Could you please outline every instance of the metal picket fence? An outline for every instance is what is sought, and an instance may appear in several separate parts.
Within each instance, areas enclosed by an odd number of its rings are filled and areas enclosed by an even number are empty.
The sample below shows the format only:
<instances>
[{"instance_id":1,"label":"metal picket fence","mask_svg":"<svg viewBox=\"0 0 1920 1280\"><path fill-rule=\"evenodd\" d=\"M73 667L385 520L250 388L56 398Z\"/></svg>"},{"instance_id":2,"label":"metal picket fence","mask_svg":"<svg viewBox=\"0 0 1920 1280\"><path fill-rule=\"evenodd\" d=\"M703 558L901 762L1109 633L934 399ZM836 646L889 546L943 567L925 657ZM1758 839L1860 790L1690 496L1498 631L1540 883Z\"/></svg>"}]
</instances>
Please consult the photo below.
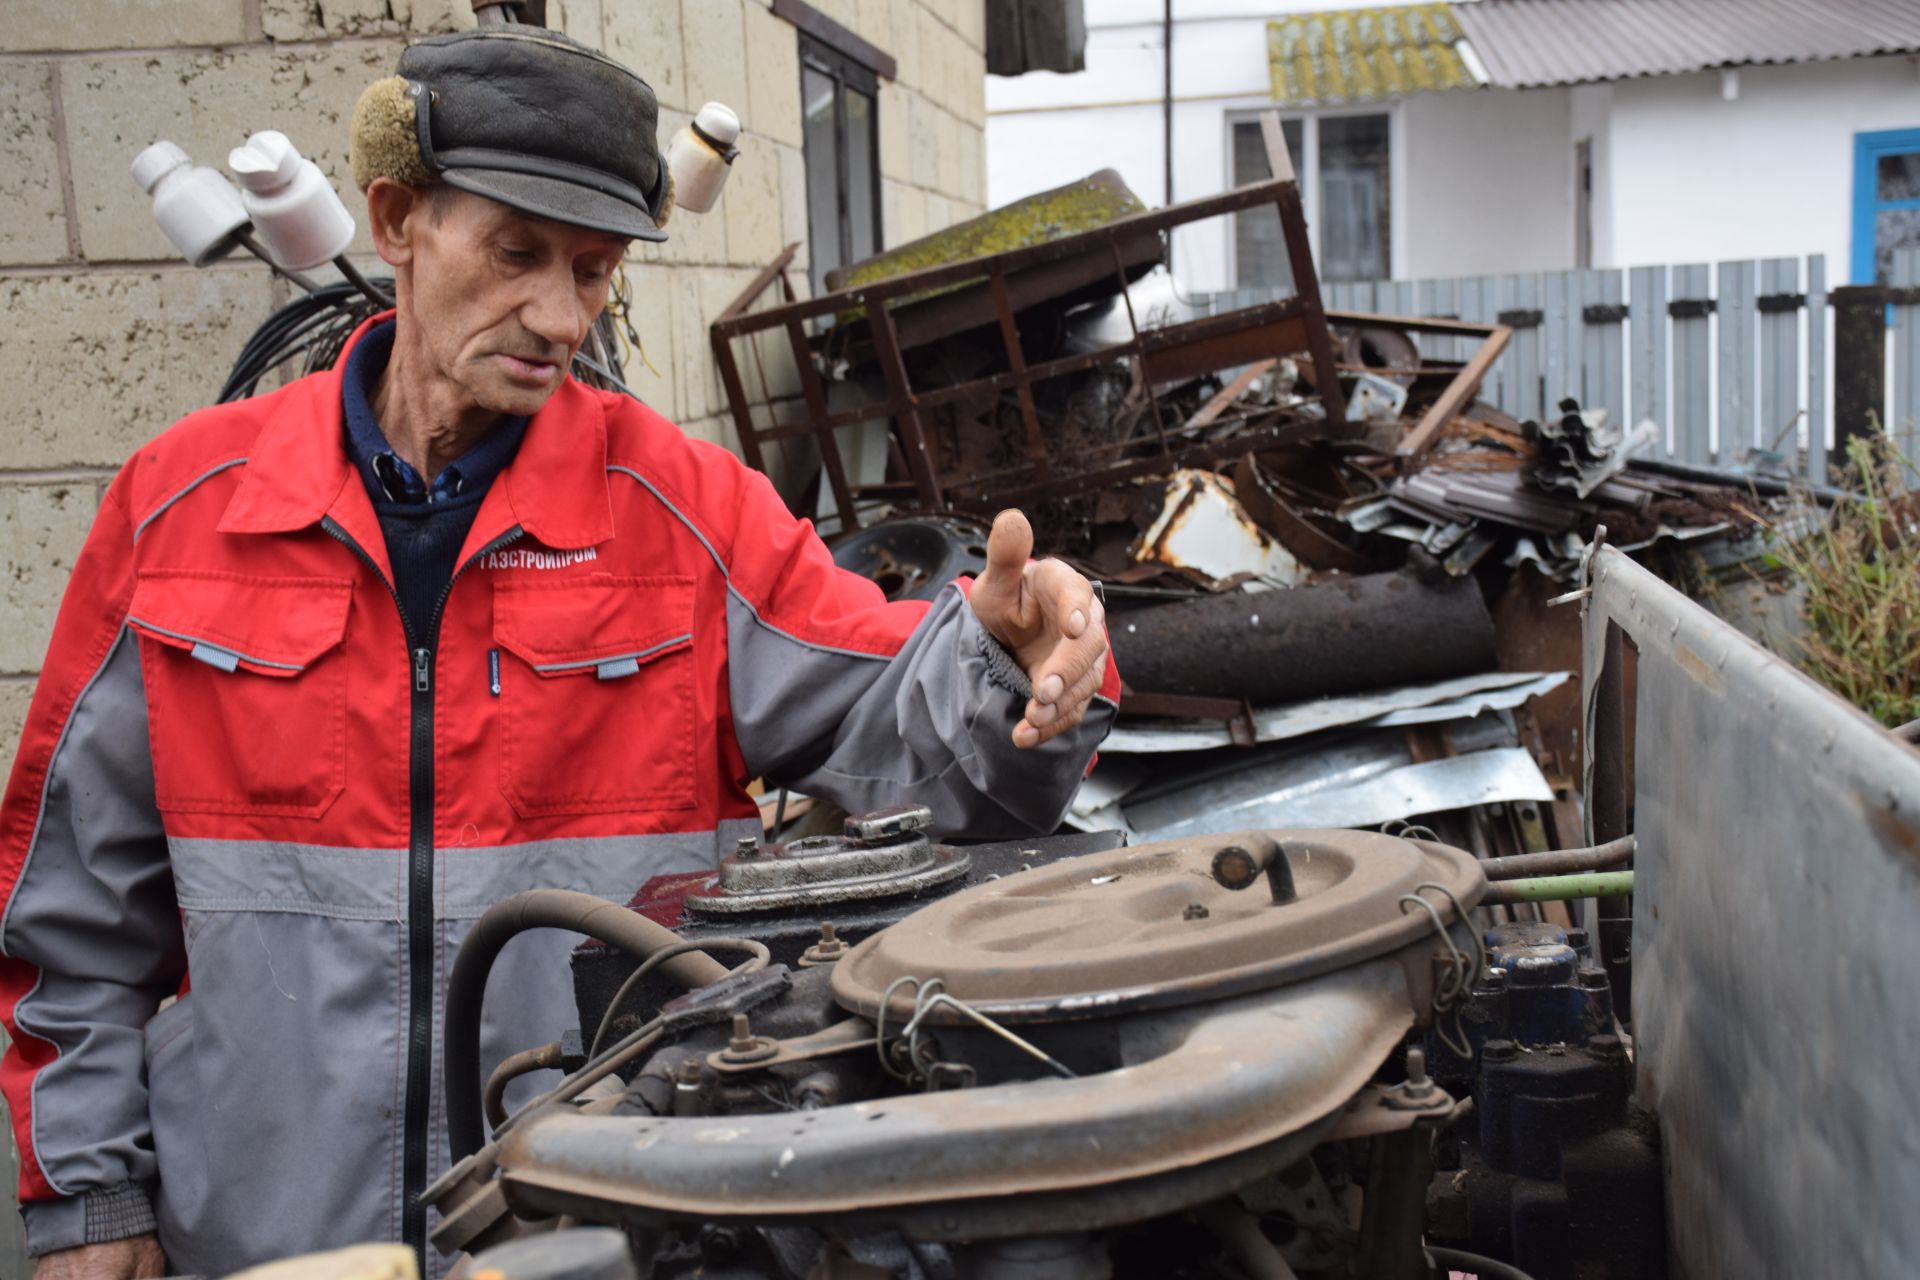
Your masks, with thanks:
<instances>
[{"instance_id":1,"label":"metal picket fence","mask_svg":"<svg viewBox=\"0 0 1920 1280\"><path fill-rule=\"evenodd\" d=\"M1604 407L1613 421L1651 419L1662 427L1667 458L1716 467L1752 463L1757 451L1777 455L1778 464L1817 483L1827 480L1835 417L1835 368L1861 369L1836 360L1825 256L1815 256L1616 269L1496 275L1450 279L1322 284L1328 309L1510 324L1514 337L1482 388L1482 398L1515 417L1537 420L1569 396L1585 407ZM1891 377L1874 368L1869 405L1910 458L1920 459L1920 249L1895 254L1888 302L1883 356ZM1261 291L1237 290L1202 296L1201 307L1216 314L1272 295ZM1466 359L1466 339L1422 337L1423 352L1435 359Z\"/></svg>"}]
</instances>

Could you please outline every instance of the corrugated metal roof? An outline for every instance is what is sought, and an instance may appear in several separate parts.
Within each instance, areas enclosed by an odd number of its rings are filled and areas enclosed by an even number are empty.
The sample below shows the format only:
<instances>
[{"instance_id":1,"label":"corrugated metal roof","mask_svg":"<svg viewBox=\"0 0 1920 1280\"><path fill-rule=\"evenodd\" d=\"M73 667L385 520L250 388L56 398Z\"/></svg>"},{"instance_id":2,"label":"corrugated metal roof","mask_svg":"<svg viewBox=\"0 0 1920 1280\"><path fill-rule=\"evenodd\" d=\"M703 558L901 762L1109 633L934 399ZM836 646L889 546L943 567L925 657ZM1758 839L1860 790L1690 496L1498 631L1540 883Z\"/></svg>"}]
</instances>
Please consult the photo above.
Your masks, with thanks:
<instances>
[{"instance_id":1,"label":"corrugated metal roof","mask_svg":"<svg viewBox=\"0 0 1920 1280\"><path fill-rule=\"evenodd\" d=\"M1492 86L1519 88L1614 80L1763 63L1795 63L1920 50L1920 4L1912 0L1474 0L1452 8Z\"/></svg>"},{"instance_id":2,"label":"corrugated metal roof","mask_svg":"<svg viewBox=\"0 0 1920 1280\"><path fill-rule=\"evenodd\" d=\"M1274 101L1291 105L1330 104L1374 101L1416 92L1475 87L1479 83L1454 47L1463 36L1451 6L1443 2L1298 13L1268 23L1269 64Z\"/></svg>"}]
</instances>

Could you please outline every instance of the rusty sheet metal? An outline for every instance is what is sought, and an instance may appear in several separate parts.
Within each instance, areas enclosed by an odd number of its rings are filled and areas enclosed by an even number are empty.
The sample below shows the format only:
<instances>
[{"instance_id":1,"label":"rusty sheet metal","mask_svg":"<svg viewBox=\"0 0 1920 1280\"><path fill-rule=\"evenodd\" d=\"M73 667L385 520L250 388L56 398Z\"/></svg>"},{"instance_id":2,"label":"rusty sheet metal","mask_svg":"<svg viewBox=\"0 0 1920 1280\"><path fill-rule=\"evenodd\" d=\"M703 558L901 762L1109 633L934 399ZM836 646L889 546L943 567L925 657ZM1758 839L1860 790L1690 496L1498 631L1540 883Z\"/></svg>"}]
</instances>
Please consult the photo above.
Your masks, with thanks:
<instances>
[{"instance_id":1,"label":"rusty sheet metal","mask_svg":"<svg viewBox=\"0 0 1920 1280\"><path fill-rule=\"evenodd\" d=\"M1229 482L1213 472L1181 469L1169 475L1161 510L1129 551L1135 564L1154 563L1177 569L1192 569L1216 581L1248 577L1279 586L1291 586L1305 580L1308 571L1291 552L1251 519Z\"/></svg>"},{"instance_id":2,"label":"rusty sheet metal","mask_svg":"<svg viewBox=\"0 0 1920 1280\"><path fill-rule=\"evenodd\" d=\"M1560 688L1571 678L1567 672L1517 672L1505 671L1361 692L1254 709L1251 716L1254 741L1266 743L1301 737L1344 726L1400 726L1472 718L1486 711L1512 709ZM1123 719L1101 744L1102 760L1118 755L1209 750L1238 744L1228 728L1214 724L1188 722L1163 725L1140 724ZM1129 716L1134 704L1122 698Z\"/></svg>"},{"instance_id":3,"label":"rusty sheet metal","mask_svg":"<svg viewBox=\"0 0 1920 1280\"><path fill-rule=\"evenodd\" d=\"M699 1118L591 1117L556 1108L524 1120L504 1139L499 1158L508 1201L529 1216L573 1212L588 1221L682 1219L897 1227L920 1239L988 1238L1060 1229L1105 1227L1190 1208L1295 1162L1315 1145L1414 1023L1407 976L1398 959L1387 957L1280 990L1123 1021L1117 1029L1126 1070L1076 1079L1054 1079L885 1099L810 1112Z\"/></svg>"},{"instance_id":4,"label":"rusty sheet metal","mask_svg":"<svg viewBox=\"0 0 1920 1280\"><path fill-rule=\"evenodd\" d=\"M1492 622L1476 584L1463 578L1432 586L1405 574L1378 574L1256 594L1234 593L1113 615L1108 623L1116 659L1131 684L1145 691L1244 698L1258 705L1377 688L1385 679L1416 683L1489 670L1495 665Z\"/></svg>"},{"instance_id":5,"label":"rusty sheet metal","mask_svg":"<svg viewBox=\"0 0 1920 1280\"><path fill-rule=\"evenodd\" d=\"M1300 562L1308 567L1357 574L1372 572L1376 567L1370 559L1346 544L1338 532L1343 526L1331 519L1317 520L1290 505L1252 453L1247 453L1236 463L1233 474L1236 498L1256 524L1279 540Z\"/></svg>"},{"instance_id":6,"label":"rusty sheet metal","mask_svg":"<svg viewBox=\"0 0 1920 1280\"><path fill-rule=\"evenodd\" d=\"M1621 655L1638 651L1631 809L1639 843L1632 924L1634 1030L1639 1094L1658 1114L1664 1145L1672 1249L1689 1276L1907 1276L1920 1252L1920 1102L1912 1065L1920 1059L1920 927L1920 754L1610 547L1592 558L1584 620L1585 687L1591 725L1610 637ZM1624 742L1594 740L1592 753L1621 752Z\"/></svg>"}]
</instances>

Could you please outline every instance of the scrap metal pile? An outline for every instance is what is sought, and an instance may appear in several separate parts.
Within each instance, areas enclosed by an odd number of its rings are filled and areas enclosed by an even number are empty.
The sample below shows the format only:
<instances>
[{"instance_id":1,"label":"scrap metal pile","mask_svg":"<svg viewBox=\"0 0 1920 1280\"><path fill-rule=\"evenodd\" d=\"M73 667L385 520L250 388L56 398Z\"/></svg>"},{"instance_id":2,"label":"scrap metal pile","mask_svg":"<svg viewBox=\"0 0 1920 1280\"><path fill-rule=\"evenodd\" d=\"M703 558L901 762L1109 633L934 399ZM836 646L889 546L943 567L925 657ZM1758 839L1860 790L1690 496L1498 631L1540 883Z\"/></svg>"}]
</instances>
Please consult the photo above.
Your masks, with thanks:
<instances>
[{"instance_id":1,"label":"scrap metal pile","mask_svg":"<svg viewBox=\"0 0 1920 1280\"><path fill-rule=\"evenodd\" d=\"M828 275L829 294L801 301L787 279L790 249L712 327L713 345L747 461L772 473L795 510L818 519L843 565L872 577L893 598L925 598L984 563L985 524L996 510L1018 505L1034 523L1037 553L1063 557L1101 584L1125 690L1120 721L1068 822L1152 839L1253 826L1370 826L1415 818L1486 857L1581 842L1571 797L1574 752L1528 736L1514 710L1564 684L1572 652L1543 667L1537 645L1506 642L1488 606L1525 579L1566 583L1601 526L1628 549L1729 533L1757 520L1746 488L1638 459L1658 427L1626 428L1566 400L1550 422L1519 422L1475 397L1510 335L1501 325L1324 311L1285 149L1270 149L1276 179L1151 212L1108 170ZM1178 294L1166 266L1168 249L1237 217L1276 218L1292 264L1293 294L1218 314ZM767 378L770 357L789 367L798 387L785 393Z\"/></svg>"}]
</instances>

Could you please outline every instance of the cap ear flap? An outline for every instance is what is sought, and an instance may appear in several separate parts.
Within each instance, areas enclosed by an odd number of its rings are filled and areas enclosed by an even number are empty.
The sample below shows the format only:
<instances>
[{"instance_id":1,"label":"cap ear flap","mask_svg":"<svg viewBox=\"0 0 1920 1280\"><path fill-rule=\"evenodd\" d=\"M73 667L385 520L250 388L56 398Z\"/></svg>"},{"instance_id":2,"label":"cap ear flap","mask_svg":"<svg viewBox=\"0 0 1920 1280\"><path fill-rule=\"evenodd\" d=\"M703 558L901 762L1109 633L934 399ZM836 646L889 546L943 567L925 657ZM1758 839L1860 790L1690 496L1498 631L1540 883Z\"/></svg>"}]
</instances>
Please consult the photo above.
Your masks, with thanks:
<instances>
[{"instance_id":1,"label":"cap ear flap","mask_svg":"<svg viewBox=\"0 0 1920 1280\"><path fill-rule=\"evenodd\" d=\"M660 161L665 172L665 190L658 210L653 219L656 227L661 229L665 228L675 207L676 184L671 169L665 167L665 156Z\"/></svg>"},{"instance_id":2,"label":"cap ear flap","mask_svg":"<svg viewBox=\"0 0 1920 1280\"><path fill-rule=\"evenodd\" d=\"M356 184L364 193L375 178L385 177L412 187L428 186L435 178L421 156L416 127L416 103L409 91L409 82L401 76L390 76L374 82L360 96L352 118L350 153L351 166Z\"/></svg>"}]
</instances>

